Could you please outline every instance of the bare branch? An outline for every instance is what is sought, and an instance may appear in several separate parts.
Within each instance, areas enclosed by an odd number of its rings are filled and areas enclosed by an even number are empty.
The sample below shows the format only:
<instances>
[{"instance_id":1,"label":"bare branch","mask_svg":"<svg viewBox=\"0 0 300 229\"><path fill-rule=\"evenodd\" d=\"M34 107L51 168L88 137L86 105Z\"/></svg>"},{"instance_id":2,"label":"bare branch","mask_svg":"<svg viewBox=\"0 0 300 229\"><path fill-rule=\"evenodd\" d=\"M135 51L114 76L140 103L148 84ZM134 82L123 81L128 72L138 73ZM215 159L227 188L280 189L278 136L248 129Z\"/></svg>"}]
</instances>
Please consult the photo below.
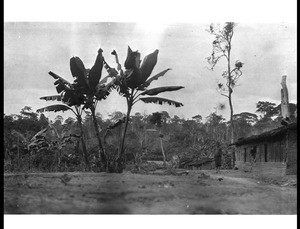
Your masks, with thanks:
<instances>
[{"instance_id":1,"label":"bare branch","mask_svg":"<svg viewBox=\"0 0 300 229\"><path fill-rule=\"evenodd\" d=\"M225 94L220 93L221 95L226 97L229 98L229 96Z\"/></svg>"},{"instance_id":2,"label":"bare branch","mask_svg":"<svg viewBox=\"0 0 300 229\"><path fill-rule=\"evenodd\" d=\"M212 55L212 57L208 57L206 58L208 62L211 66L211 70L213 70L213 69L220 59L225 56L227 58L225 55L222 55L215 57Z\"/></svg>"}]
</instances>

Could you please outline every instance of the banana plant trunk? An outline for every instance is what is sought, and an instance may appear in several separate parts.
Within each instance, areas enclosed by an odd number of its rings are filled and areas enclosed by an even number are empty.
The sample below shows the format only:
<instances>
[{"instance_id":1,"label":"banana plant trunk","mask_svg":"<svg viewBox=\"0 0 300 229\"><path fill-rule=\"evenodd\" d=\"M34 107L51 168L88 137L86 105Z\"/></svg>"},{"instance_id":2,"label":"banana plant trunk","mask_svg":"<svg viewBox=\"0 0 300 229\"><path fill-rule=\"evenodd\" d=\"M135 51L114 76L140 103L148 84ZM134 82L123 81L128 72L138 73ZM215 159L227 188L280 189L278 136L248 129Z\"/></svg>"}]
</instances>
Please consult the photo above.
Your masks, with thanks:
<instances>
[{"instance_id":1,"label":"banana plant trunk","mask_svg":"<svg viewBox=\"0 0 300 229\"><path fill-rule=\"evenodd\" d=\"M101 159L102 163L106 165L107 160L106 159L105 152L104 154L104 149L102 144L100 135L99 128L96 117L95 112L95 107L91 107L90 109L92 114L93 122L97 138L100 150L100 153L99 158Z\"/></svg>"},{"instance_id":2,"label":"banana plant trunk","mask_svg":"<svg viewBox=\"0 0 300 229\"><path fill-rule=\"evenodd\" d=\"M60 170L60 150L58 150L56 156L57 154L56 158L57 156L57 163L56 168L56 172L59 172Z\"/></svg>"},{"instance_id":3,"label":"banana plant trunk","mask_svg":"<svg viewBox=\"0 0 300 229\"><path fill-rule=\"evenodd\" d=\"M124 153L124 147L126 134L128 126L130 115L132 107L132 101L133 101L131 97L127 99L127 103L128 107L125 123L122 139L121 144L119 150L118 160L119 160L123 157Z\"/></svg>"},{"instance_id":4,"label":"banana plant trunk","mask_svg":"<svg viewBox=\"0 0 300 229\"><path fill-rule=\"evenodd\" d=\"M83 155L85 163L85 170L90 171L90 164L88 158L87 150L84 138L84 134L83 130L81 117L77 117L80 129L81 135L80 134L82 148L83 152Z\"/></svg>"}]
</instances>

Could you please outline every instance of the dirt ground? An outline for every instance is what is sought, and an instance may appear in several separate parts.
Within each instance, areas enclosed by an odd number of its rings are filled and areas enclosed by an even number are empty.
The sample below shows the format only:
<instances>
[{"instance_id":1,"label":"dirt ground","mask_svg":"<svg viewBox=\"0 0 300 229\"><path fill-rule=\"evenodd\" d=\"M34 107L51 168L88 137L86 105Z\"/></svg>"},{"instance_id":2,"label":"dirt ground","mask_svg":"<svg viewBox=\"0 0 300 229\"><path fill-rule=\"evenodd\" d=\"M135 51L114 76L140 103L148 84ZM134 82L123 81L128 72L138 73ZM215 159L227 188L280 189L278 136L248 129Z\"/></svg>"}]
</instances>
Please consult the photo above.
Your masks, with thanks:
<instances>
[{"instance_id":1,"label":"dirt ground","mask_svg":"<svg viewBox=\"0 0 300 229\"><path fill-rule=\"evenodd\" d=\"M146 175L127 172L120 174L96 173L85 173L77 172L67 173L67 179L61 179L65 173L56 173L4 174L4 214L11 214L248 214L297 214L297 176L274 177L261 177L257 175L237 170L222 170L220 175L211 170L199 170L191 171L187 174L177 176L173 175L163 175L162 171L157 171L153 174Z\"/></svg>"}]
</instances>

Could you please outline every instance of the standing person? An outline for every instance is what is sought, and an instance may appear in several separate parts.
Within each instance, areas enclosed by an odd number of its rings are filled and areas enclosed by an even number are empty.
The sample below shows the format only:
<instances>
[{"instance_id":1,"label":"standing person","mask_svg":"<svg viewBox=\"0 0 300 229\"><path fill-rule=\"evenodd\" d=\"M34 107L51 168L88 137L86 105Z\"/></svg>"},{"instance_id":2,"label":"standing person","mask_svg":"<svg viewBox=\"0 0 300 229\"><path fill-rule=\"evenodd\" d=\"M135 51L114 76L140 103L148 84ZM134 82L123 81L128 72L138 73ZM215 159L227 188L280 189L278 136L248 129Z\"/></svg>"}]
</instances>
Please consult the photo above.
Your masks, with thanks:
<instances>
[{"instance_id":1,"label":"standing person","mask_svg":"<svg viewBox=\"0 0 300 229\"><path fill-rule=\"evenodd\" d=\"M256 147L253 147L250 151L251 161L251 166L250 171L251 173L254 166L255 166L256 160Z\"/></svg>"},{"instance_id":2,"label":"standing person","mask_svg":"<svg viewBox=\"0 0 300 229\"><path fill-rule=\"evenodd\" d=\"M217 142L217 150L214 156L216 171L216 173L220 173L221 164L222 158L222 151L221 146L219 142Z\"/></svg>"}]
</instances>

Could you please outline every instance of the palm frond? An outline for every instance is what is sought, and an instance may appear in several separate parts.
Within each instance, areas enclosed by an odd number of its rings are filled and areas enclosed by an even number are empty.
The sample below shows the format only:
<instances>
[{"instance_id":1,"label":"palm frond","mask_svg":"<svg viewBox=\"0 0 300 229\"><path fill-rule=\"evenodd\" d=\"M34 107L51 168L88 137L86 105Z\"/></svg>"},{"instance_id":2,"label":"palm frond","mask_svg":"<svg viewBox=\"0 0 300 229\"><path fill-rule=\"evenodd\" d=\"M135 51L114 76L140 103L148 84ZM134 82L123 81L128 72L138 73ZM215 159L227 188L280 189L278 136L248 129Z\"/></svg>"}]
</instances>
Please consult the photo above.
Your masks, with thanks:
<instances>
[{"instance_id":1,"label":"palm frond","mask_svg":"<svg viewBox=\"0 0 300 229\"><path fill-rule=\"evenodd\" d=\"M157 97L143 97L145 98L140 98L140 100L146 103L153 103L161 105L165 103L166 103L170 105L174 105L175 107L179 107L183 106L183 104L179 102L163 98Z\"/></svg>"},{"instance_id":2,"label":"palm frond","mask_svg":"<svg viewBox=\"0 0 300 229\"><path fill-rule=\"evenodd\" d=\"M38 109L37 112L42 112L40 113L50 111L56 112L63 111L63 112L67 110L71 110L71 108L69 106L61 104L55 104L57 105L52 105Z\"/></svg>"},{"instance_id":3,"label":"palm frond","mask_svg":"<svg viewBox=\"0 0 300 229\"><path fill-rule=\"evenodd\" d=\"M156 95L160 93L170 91L174 91L184 88L183 86L166 86L164 87L160 87L147 90L141 93L140 95Z\"/></svg>"}]
</instances>

